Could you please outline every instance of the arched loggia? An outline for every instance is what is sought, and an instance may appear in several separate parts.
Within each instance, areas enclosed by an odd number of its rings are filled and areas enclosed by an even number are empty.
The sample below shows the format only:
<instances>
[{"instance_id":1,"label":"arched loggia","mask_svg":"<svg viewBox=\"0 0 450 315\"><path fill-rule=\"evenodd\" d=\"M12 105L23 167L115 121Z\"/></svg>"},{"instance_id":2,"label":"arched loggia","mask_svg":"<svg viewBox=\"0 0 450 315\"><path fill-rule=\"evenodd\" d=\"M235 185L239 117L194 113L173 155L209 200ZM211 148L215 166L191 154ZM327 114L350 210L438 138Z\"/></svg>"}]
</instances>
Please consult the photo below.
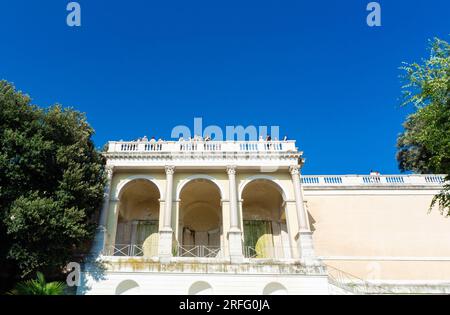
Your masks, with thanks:
<instances>
[{"instance_id":1,"label":"arched loggia","mask_svg":"<svg viewBox=\"0 0 450 315\"><path fill-rule=\"evenodd\" d=\"M219 253L223 242L222 223L221 192L218 186L212 180L203 178L191 179L187 184L185 184L180 192L179 217L179 233L178 237L179 247L178 255L188 257L216 257Z\"/></svg>"},{"instance_id":2,"label":"arched loggia","mask_svg":"<svg viewBox=\"0 0 450 315\"><path fill-rule=\"evenodd\" d=\"M291 253L286 218L284 192L278 184L268 179L259 178L251 180L243 188L241 197L243 201L242 207L243 223L244 245L244 255L248 258L290 258Z\"/></svg>"},{"instance_id":3,"label":"arched loggia","mask_svg":"<svg viewBox=\"0 0 450 315\"><path fill-rule=\"evenodd\" d=\"M160 204L160 193L158 187L152 182L146 179L133 179L120 189L119 197L118 219L115 240L114 255L125 256L143 256L150 257L157 256L158 250L158 232Z\"/></svg>"}]
</instances>

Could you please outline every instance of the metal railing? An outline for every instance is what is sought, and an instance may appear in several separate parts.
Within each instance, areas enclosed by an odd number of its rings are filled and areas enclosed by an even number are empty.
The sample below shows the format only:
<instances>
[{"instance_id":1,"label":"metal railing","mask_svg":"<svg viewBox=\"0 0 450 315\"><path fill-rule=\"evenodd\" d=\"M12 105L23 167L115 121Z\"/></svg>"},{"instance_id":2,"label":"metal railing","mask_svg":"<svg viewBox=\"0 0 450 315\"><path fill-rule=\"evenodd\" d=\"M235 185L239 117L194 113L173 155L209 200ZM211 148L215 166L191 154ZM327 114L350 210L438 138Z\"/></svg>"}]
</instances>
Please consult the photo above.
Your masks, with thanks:
<instances>
[{"instance_id":1,"label":"metal railing","mask_svg":"<svg viewBox=\"0 0 450 315\"><path fill-rule=\"evenodd\" d=\"M114 244L116 245L111 245L104 248L103 253L104 255L109 256L143 256L144 254L143 246L142 245L120 244Z\"/></svg>"},{"instance_id":2,"label":"metal railing","mask_svg":"<svg viewBox=\"0 0 450 315\"><path fill-rule=\"evenodd\" d=\"M157 256L158 252L158 244L150 245L144 245L122 244L116 244L114 245L110 245L105 247L102 253L105 256L124 256L133 257L152 256Z\"/></svg>"},{"instance_id":3,"label":"metal railing","mask_svg":"<svg viewBox=\"0 0 450 315\"><path fill-rule=\"evenodd\" d=\"M262 253L257 251L255 247L249 246L244 246L243 250L244 252L244 257L247 258L255 258L263 256L263 254Z\"/></svg>"},{"instance_id":4,"label":"metal railing","mask_svg":"<svg viewBox=\"0 0 450 315\"><path fill-rule=\"evenodd\" d=\"M286 259L291 257L292 248L288 246L283 247L275 246L262 247L258 246L243 246L243 253L245 258L258 259Z\"/></svg>"},{"instance_id":5,"label":"metal railing","mask_svg":"<svg viewBox=\"0 0 450 315\"><path fill-rule=\"evenodd\" d=\"M182 257L194 257L215 258L219 258L223 257L223 252L220 246L215 246L193 245L177 245L176 250L173 256Z\"/></svg>"},{"instance_id":6,"label":"metal railing","mask_svg":"<svg viewBox=\"0 0 450 315\"><path fill-rule=\"evenodd\" d=\"M116 244L114 245L106 246L102 253L105 256L127 256L131 257L136 256L143 256L150 254L150 256L157 256L158 250L158 246L154 245L150 246L126 244ZM223 252L220 246L189 245L176 245L173 249L173 256L178 257L194 257L215 258L219 258L223 257Z\"/></svg>"}]
</instances>

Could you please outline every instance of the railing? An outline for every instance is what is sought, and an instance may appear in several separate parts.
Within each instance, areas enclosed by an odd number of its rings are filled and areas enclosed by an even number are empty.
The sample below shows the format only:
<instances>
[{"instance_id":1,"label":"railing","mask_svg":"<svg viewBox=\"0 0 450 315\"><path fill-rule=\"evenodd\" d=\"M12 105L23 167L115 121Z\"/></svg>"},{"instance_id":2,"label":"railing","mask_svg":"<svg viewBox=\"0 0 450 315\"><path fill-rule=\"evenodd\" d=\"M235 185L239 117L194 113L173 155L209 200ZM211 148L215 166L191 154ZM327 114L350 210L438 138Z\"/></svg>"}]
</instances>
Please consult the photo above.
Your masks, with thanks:
<instances>
[{"instance_id":1,"label":"railing","mask_svg":"<svg viewBox=\"0 0 450 315\"><path fill-rule=\"evenodd\" d=\"M157 256L158 246L156 245L148 246L142 245L120 244L104 247L103 254L105 256L127 256L131 257L136 256L145 256L149 253L153 256ZM219 246L188 245L176 245L173 252L173 256L178 257L194 257L215 258L219 258L223 257L223 252Z\"/></svg>"},{"instance_id":2,"label":"railing","mask_svg":"<svg viewBox=\"0 0 450 315\"><path fill-rule=\"evenodd\" d=\"M108 143L108 152L158 152L162 153L173 152L297 152L294 140L282 141L214 141L193 140L189 141L127 141L112 141Z\"/></svg>"},{"instance_id":3,"label":"railing","mask_svg":"<svg viewBox=\"0 0 450 315\"><path fill-rule=\"evenodd\" d=\"M329 283L339 288L352 294L364 295L365 294L393 294L393 292L385 288L376 285L353 275L331 266L326 265L328 274Z\"/></svg>"},{"instance_id":4,"label":"railing","mask_svg":"<svg viewBox=\"0 0 450 315\"><path fill-rule=\"evenodd\" d=\"M142 245L120 244L115 244L117 245L107 246L103 251L103 255L108 256L143 256L144 254L144 249Z\"/></svg>"},{"instance_id":5,"label":"railing","mask_svg":"<svg viewBox=\"0 0 450 315\"><path fill-rule=\"evenodd\" d=\"M257 246L244 246L243 253L245 258L258 259L285 259L291 257L291 253L292 249L288 246L284 247L272 246L263 247Z\"/></svg>"},{"instance_id":6,"label":"railing","mask_svg":"<svg viewBox=\"0 0 450 315\"><path fill-rule=\"evenodd\" d=\"M440 186L444 184L445 180L445 175L302 175L301 180L304 186L332 186L375 185L433 185Z\"/></svg>"},{"instance_id":7,"label":"railing","mask_svg":"<svg viewBox=\"0 0 450 315\"><path fill-rule=\"evenodd\" d=\"M220 258L223 256L223 252L219 246L215 246L193 245L178 245L176 248L176 253L175 251L174 256L181 257L194 257L215 258Z\"/></svg>"},{"instance_id":8,"label":"railing","mask_svg":"<svg viewBox=\"0 0 450 315\"><path fill-rule=\"evenodd\" d=\"M256 247L248 246L246 246L243 248L244 252L244 257L247 258L269 258L265 256L270 256L260 250L257 250Z\"/></svg>"}]
</instances>

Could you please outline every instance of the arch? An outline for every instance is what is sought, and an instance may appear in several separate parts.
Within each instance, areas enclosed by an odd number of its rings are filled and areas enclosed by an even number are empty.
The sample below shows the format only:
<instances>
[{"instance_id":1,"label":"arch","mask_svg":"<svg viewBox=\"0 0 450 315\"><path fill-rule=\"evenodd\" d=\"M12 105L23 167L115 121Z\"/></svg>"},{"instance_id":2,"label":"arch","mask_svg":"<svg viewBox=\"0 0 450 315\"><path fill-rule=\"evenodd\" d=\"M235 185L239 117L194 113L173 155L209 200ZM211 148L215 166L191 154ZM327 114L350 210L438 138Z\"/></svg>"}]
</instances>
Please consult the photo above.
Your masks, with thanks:
<instances>
[{"instance_id":1,"label":"arch","mask_svg":"<svg viewBox=\"0 0 450 315\"><path fill-rule=\"evenodd\" d=\"M255 258L272 259L276 257L291 258L291 243L289 237L289 227L285 204L286 198L286 194L279 182L274 178L266 176L256 176L246 180L241 186L242 191L240 193L242 204L241 222L242 226L244 243L244 256L248 258Z\"/></svg>"},{"instance_id":2,"label":"arch","mask_svg":"<svg viewBox=\"0 0 450 315\"><path fill-rule=\"evenodd\" d=\"M193 283L188 290L188 295L211 295L213 294L213 290L212 286L208 283L204 281L200 281Z\"/></svg>"},{"instance_id":3,"label":"arch","mask_svg":"<svg viewBox=\"0 0 450 315\"><path fill-rule=\"evenodd\" d=\"M271 176L265 175L254 175L256 176L251 176L247 178L240 184L239 189L239 198L242 199L242 195L247 185L257 180L266 180L272 183L280 193L282 195L283 201L287 201L288 199L288 191L280 181L276 178Z\"/></svg>"},{"instance_id":4,"label":"arch","mask_svg":"<svg viewBox=\"0 0 450 315\"><path fill-rule=\"evenodd\" d=\"M137 180L145 180L149 182L155 186L157 188L160 198L162 198L162 191L163 191L158 183L156 182L154 177L146 175L133 175L121 180L120 180L116 187L116 188L114 196L116 200L120 199L120 197L126 189L126 186L131 183Z\"/></svg>"},{"instance_id":5,"label":"arch","mask_svg":"<svg viewBox=\"0 0 450 315\"><path fill-rule=\"evenodd\" d=\"M286 287L281 284L277 282L271 282L264 287L263 291L263 295L287 295L288 293Z\"/></svg>"},{"instance_id":6,"label":"arch","mask_svg":"<svg viewBox=\"0 0 450 315\"><path fill-rule=\"evenodd\" d=\"M113 233L114 237L113 241L119 250L114 249L114 255L123 256L137 256L152 257L157 255L159 238L158 236L160 212L160 202L161 194L158 186L150 179L143 176L131 176L120 182L116 193L119 200L115 213L115 225Z\"/></svg>"},{"instance_id":7,"label":"arch","mask_svg":"<svg viewBox=\"0 0 450 315\"><path fill-rule=\"evenodd\" d=\"M117 190L118 195L118 199L120 203L118 214L122 212L122 208L125 206L124 202L128 199L130 195L136 195L129 200L135 202L141 202L145 199L151 198L152 204L153 202L159 213L161 194L158 186L152 181L145 178L136 177L130 180L124 181L119 190Z\"/></svg>"},{"instance_id":8,"label":"arch","mask_svg":"<svg viewBox=\"0 0 450 315\"><path fill-rule=\"evenodd\" d=\"M189 183L194 180L201 179L208 180L218 187L218 191L219 189L221 199L225 198L224 197L224 190L222 186L217 182L217 179L211 176L204 174L195 174L197 175L193 175L186 178L178 185L176 195L176 200L179 200L180 198L181 193L184 187Z\"/></svg>"},{"instance_id":9,"label":"arch","mask_svg":"<svg viewBox=\"0 0 450 315\"><path fill-rule=\"evenodd\" d=\"M223 235L223 224L220 186L212 180L203 176L196 176L196 178L190 178L180 185L179 197L177 228L177 239L181 247L179 255L187 257L215 257L219 255L221 246L224 242Z\"/></svg>"},{"instance_id":10,"label":"arch","mask_svg":"<svg viewBox=\"0 0 450 315\"><path fill-rule=\"evenodd\" d=\"M132 280L125 280L121 282L120 282L116 288L115 293L115 295L135 295L139 294L140 290L140 286L139 285L136 281Z\"/></svg>"}]
</instances>

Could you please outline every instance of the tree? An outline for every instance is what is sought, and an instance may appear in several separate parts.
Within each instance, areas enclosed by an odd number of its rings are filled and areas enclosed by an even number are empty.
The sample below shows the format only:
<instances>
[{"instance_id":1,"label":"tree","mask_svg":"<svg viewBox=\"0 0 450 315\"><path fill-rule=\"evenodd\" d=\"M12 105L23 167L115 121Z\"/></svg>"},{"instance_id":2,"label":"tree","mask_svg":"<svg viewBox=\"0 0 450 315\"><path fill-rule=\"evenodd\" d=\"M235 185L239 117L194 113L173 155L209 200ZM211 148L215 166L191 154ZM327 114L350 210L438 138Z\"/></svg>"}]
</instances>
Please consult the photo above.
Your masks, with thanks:
<instances>
[{"instance_id":1,"label":"tree","mask_svg":"<svg viewBox=\"0 0 450 315\"><path fill-rule=\"evenodd\" d=\"M404 124L404 131L399 136L397 142L397 159L401 171L413 171L419 173L425 173L446 174L446 183L443 190L433 199L430 209L437 204L441 212L446 216L450 215L450 132L450 45L445 41L436 38L431 44L431 53L429 58L422 61L422 64L415 63L411 64L406 64L401 68L404 72L403 77L406 83L402 88L404 97L403 105L412 105L416 111L408 116Z\"/></svg>"},{"instance_id":2,"label":"tree","mask_svg":"<svg viewBox=\"0 0 450 315\"><path fill-rule=\"evenodd\" d=\"M61 272L63 266L74 259L74 254L83 250L84 246L93 238L98 211L101 205L105 180L104 159L95 148L91 137L94 132L87 122L84 115L72 109L56 105L43 109L31 104L30 98L18 91L8 82L0 80L0 171L0 237L2 241L0 252L0 267L11 270L23 277L38 270L42 270L49 274Z\"/></svg>"},{"instance_id":3,"label":"tree","mask_svg":"<svg viewBox=\"0 0 450 315\"><path fill-rule=\"evenodd\" d=\"M37 275L36 279L29 280L20 282L16 284L15 288L9 293L12 295L62 295L64 292L65 284L62 282L51 282L47 283L44 276L41 272L37 272Z\"/></svg>"}]
</instances>

